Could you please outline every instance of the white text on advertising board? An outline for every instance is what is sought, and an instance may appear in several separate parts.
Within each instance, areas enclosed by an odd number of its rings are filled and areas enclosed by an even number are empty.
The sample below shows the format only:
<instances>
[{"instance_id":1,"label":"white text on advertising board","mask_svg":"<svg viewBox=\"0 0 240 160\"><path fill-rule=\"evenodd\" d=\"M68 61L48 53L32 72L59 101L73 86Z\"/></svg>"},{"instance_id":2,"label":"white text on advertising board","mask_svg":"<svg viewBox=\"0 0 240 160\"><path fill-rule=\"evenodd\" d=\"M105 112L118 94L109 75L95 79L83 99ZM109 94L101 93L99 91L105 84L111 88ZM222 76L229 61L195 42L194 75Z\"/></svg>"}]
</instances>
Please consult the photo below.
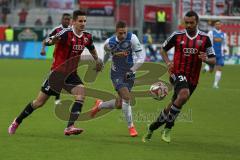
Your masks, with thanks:
<instances>
[{"instance_id":1,"label":"white text on advertising board","mask_svg":"<svg viewBox=\"0 0 240 160\"><path fill-rule=\"evenodd\" d=\"M19 56L19 45L17 44L0 44L0 56L14 56L12 57L16 56Z\"/></svg>"}]
</instances>

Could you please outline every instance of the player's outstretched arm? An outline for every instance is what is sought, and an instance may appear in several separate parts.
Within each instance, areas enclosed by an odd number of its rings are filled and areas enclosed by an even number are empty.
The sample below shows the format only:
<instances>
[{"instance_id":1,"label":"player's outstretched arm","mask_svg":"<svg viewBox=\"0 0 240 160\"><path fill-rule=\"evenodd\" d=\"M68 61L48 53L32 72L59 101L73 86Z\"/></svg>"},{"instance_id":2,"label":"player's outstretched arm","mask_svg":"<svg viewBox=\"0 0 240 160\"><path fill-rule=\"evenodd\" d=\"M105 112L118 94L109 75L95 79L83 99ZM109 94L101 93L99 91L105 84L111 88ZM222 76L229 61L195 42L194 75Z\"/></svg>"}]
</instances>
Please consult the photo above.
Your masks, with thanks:
<instances>
[{"instance_id":1,"label":"player's outstretched arm","mask_svg":"<svg viewBox=\"0 0 240 160\"><path fill-rule=\"evenodd\" d=\"M146 56L146 54L147 53L143 52L141 44L139 40L135 34L133 34L131 39L132 47L134 52L133 56L134 54L134 64L131 68L130 70L134 72L143 64Z\"/></svg>"},{"instance_id":2,"label":"player's outstretched arm","mask_svg":"<svg viewBox=\"0 0 240 160\"><path fill-rule=\"evenodd\" d=\"M136 57L135 57L134 61L134 65L132 66L130 70L134 72L136 72L138 68L140 68L144 62L145 60L146 55L144 51L143 53L143 50L139 50L138 52L135 52Z\"/></svg>"},{"instance_id":3,"label":"player's outstretched arm","mask_svg":"<svg viewBox=\"0 0 240 160\"><path fill-rule=\"evenodd\" d=\"M172 72L173 66L173 62L171 61L170 60L166 51L162 48L160 50L160 54L162 58L166 64L168 69L169 74L173 73Z\"/></svg>"},{"instance_id":4,"label":"player's outstretched arm","mask_svg":"<svg viewBox=\"0 0 240 160\"><path fill-rule=\"evenodd\" d=\"M46 38L45 43L46 47L47 46L53 45L57 43L61 40L62 42L67 40L67 34L69 30L70 32L71 28L66 28L61 31L51 36Z\"/></svg>"},{"instance_id":5,"label":"player's outstretched arm","mask_svg":"<svg viewBox=\"0 0 240 160\"><path fill-rule=\"evenodd\" d=\"M103 60L103 63L106 64L106 63L109 59L110 57L110 53L109 52L105 52Z\"/></svg>"},{"instance_id":6,"label":"player's outstretched arm","mask_svg":"<svg viewBox=\"0 0 240 160\"><path fill-rule=\"evenodd\" d=\"M227 44L227 35L228 34L224 33L223 44L223 51L224 55L227 54L228 50L227 47L228 49Z\"/></svg>"},{"instance_id":7,"label":"player's outstretched arm","mask_svg":"<svg viewBox=\"0 0 240 160\"><path fill-rule=\"evenodd\" d=\"M56 35L51 37L50 37L45 40L45 46L49 46L53 45L58 42L61 38L60 36Z\"/></svg>"},{"instance_id":8,"label":"player's outstretched arm","mask_svg":"<svg viewBox=\"0 0 240 160\"><path fill-rule=\"evenodd\" d=\"M177 32L173 32L170 37L166 40L165 41L162 45L160 49L160 54L162 58L167 65L168 71L170 75L172 74L173 66L173 62L171 61L170 60L168 56L167 52L177 44L176 37Z\"/></svg>"},{"instance_id":9,"label":"player's outstretched arm","mask_svg":"<svg viewBox=\"0 0 240 160\"><path fill-rule=\"evenodd\" d=\"M96 62L96 71L98 72L102 70L104 66L102 60L99 58L98 57L96 49L94 48L93 50L89 50L90 53Z\"/></svg>"},{"instance_id":10,"label":"player's outstretched arm","mask_svg":"<svg viewBox=\"0 0 240 160\"><path fill-rule=\"evenodd\" d=\"M160 54L165 63L167 64L171 62L166 51L162 48L160 50Z\"/></svg>"},{"instance_id":11,"label":"player's outstretched arm","mask_svg":"<svg viewBox=\"0 0 240 160\"><path fill-rule=\"evenodd\" d=\"M107 39L104 43L104 48L103 46L104 52L104 56L103 61L104 65L108 60L109 59L111 54L111 50L109 46L109 39Z\"/></svg>"},{"instance_id":12,"label":"player's outstretched arm","mask_svg":"<svg viewBox=\"0 0 240 160\"><path fill-rule=\"evenodd\" d=\"M53 29L49 34L42 42L42 46L40 54L44 56L45 54L46 56L45 48L46 46L50 46L53 45L52 40L53 36L56 35L57 32L56 29Z\"/></svg>"},{"instance_id":13,"label":"player's outstretched arm","mask_svg":"<svg viewBox=\"0 0 240 160\"><path fill-rule=\"evenodd\" d=\"M96 62L98 59L98 57L96 49L95 48L91 50L89 50L89 51L92 56Z\"/></svg>"},{"instance_id":14,"label":"player's outstretched arm","mask_svg":"<svg viewBox=\"0 0 240 160\"><path fill-rule=\"evenodd\" d=\"M42 46L40 54L43 56L46 55L45 46L46 48L45 42L47 41L43 40L42 42Z\"/></svg>"}]
</instances>

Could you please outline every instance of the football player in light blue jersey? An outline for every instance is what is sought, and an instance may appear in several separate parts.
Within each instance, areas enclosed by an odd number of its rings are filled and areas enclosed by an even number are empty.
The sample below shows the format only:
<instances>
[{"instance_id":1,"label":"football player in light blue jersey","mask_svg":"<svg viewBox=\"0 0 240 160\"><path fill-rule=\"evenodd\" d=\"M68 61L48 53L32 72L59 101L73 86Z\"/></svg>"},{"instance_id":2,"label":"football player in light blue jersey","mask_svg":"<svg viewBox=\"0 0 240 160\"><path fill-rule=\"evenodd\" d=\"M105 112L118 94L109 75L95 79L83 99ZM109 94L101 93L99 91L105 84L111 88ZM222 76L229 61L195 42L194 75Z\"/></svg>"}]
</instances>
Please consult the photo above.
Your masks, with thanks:
<instances>
[{"instance_id":1,"label":"football player in light blue jersey","mask_svg":"<svg viewBox=\"0 0 240 160\"><path fill-rule=\"evenodd\" d=\"M224 55L227 51L227 37L225 32L221 31L221 25L222 25L220 21L218 19L216 22L215 20L214 26L215 28L208 33L209 36L212 42L213 46L216 56L215 74L215 78L213 86L213 88L219 88L218 84L221 78L222 72L222 68L224 65ZM212 72L214 68L213 66L205 66L205 70L208 71L209 69L211 73Z\"/></svg>"},{"instance_id":2,"label":"football player in light blue jersey","mask_svg":"<svg viewBox=\"0 0 240 160\"><path fill-rule=\"evenodd\" d=\"M130 103L131 96L130 93L132 88L134 84L135 74L136 70L143 64L145 57L145 52L142 51L142 47L136 35L132 33L127 31L127 27L125 22L119 21L116 25L116 34L109 38L105 41L104 48L106 55L110 54L112 55L111 78L113 85L119 96L118 98L108 101L104 102L101 100L97 99L94 107L92 108L91 115L93 118L96 114L96 113L102 109L106 109L121 108L128 124L128 127L130 136L134 137L138 134L133 124L132 111Z\"/></svg>"}]
</instances>

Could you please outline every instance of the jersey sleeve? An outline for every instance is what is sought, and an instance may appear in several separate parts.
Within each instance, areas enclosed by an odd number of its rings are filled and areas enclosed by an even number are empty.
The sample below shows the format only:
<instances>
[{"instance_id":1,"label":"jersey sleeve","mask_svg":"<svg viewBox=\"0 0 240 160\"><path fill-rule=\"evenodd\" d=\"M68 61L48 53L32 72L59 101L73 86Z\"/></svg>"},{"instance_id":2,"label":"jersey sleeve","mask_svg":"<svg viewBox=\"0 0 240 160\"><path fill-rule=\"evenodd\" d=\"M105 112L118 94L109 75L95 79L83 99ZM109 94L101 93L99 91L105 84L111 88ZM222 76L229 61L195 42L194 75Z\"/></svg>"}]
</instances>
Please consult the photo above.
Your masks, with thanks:
<instances>
[{"instance_id":1,"label":"jersey sleeve","mask_svg":"<svg viewBox=\"0 0 240 160\"><path fill-rule=\"evenodd\" d=\"M104 56L103 60L104 64L106 63L111 56L111 52L109 44L109 38L106 40L105 40L103 48L104 50Z\"/></svg>"},{"instance_id":2,"label":"jersey sleeve","mask_svg":"<svg viewBox=\"0 0 240 160\"><path fill-rule=\"evenodd\" d=\"M53 28L55 29L52 29L50 33L49 32L48 37L51 37L55 35L56 33L57 35L57 28Z\"/></svg>"},{"instance_id":3,"label":"jersey sleeve","mask_svg":"<svg viewBox=\"0 0 240 160\"><path fill-rule=\"evenodd\" d=\"M45 44L46 46L50 46L52 44L49 44L49 42L53 36L57 34L57 29L55 28L51 30L51 31L47 36L45 40Z\"/></svg>"},{"instance_id":4,"label":"jersey sleeve","mask_svg":"<svg viewBox=\"0 0 240 160\"><path fill-rule=\"evenodd\" d=\"M175 33L171 33L173 34L163 43L162 48L166 51L170 50L171 48L175 46L176 40L176 32L173 32Z\"/></svg>"},{"instance_id":5,"label":"jersey sleeve","mask_svg":"<svg viewBox=\"0 0 240 160\"><path fill-rule=\"evenodd\" d=\"M109 54L110 52L111 54L111 48L109 42L110 38L108 38L104 43L104 51Z\"/></svg>"},{"instance_id":6,"label":"jersey sleeve","mask_svg":"<svg viewBox=\"0 0 240 160\"><path fill-rule=\"evenodd\" d=\"M52 39L56 37L60 37L60 41L57 43L65 43L67 41L68 35L68 31L70 31L70 28L65 28L67 29L64 29L57 33L52 36L47 37L46 40L46 45L48 45L48 42Z\"/></svg>"},{"instance_id":7,"label":"jersey sleeve","mask_svg":"<svg viewBox=\"0 0 240 160\"><path fill-rule=\"evenodd\" d=\"M90 51L95 49L94 42L93 44L93 39L91 34L89 34L89 38L88 36L89 41L87 45L86 44L86 48Z\"/></svg>"},{"instance_id":8,"label":"jersey sleeve","mask_svg":"<svg viewBox=\"0 0 240 160\"><path fill-rule=\"evenodd\" d=\"M206 51L205 51L207 54L208 58L213 57L215 57L215 53L213 48L212 43L208 35L206 41L205 47L206 45Z\"/></svg>"},{"instance_id":9,"label":"jersey sleeve","mask_svg":"<svg viewBox=\"0 0 240 160\"><path fill-rule=\"evenodd\" d=\"M141 44L139 41L139 40L135 34L132 35L131 44L132 42L133 56L134 64L131 68L131 69L134 73L144 62L146 55L146 54L147 53L143 52Z\"/></svg>"},{"instance_id":10,"label":"jersey sleeve","mask_svg":"<svg viewBox=\"0 0 240 160\"><path fill-rule=\"evenodd\" d=\"M136 35L134 34L132 34L132 36L131 40L133 52L138 52L142 51L142 47L140 42Z\"/></svg>"},{"instance_id":11,"label":"jersey sleeve","mask_svg":"<svg viewBox=\"0 0 240 160\"><path fill-rule=\"evenodd\" d=\"M223 49L226 50L227 50L227 35L228 34L224 33L223 44Z\"/></svg>"},{"instance_id":12,"label":"jersey sleeve","mask_svg":"<svg viewBox=\"0 0 240 160\"><path fill-rule=\"evenodd\" d=\"M45 45L47 46L52 45L54 45L49 43L53 38L60 37L60 40L56 43L66 43L66 42L68 38L68 32L71 31L71 28L64 28L64 29L57 33L52 36L47 37L45 41Z\"/></svg>"},{"instance_id":13,"label":"jersey sleeve","mask_svg":"<svg viewBox=\"0 0 240 160\"><path fill-rule=\"evenodd\" d=\"M55 34L55 36L62 38L61 39L61 41L66 41L68 36L68 31L71 31L69 30L71 29L68 28L64 29L61 31Z\"/></svg>"},{"instance_id":14,"label":"jersey sleeve","mask_svg":"<svg viewBox=\"0 0 240 160\"><path fill-rule=\"evenodd\" d=\"M208 34L209 37L213 45L213 31L209 31Z\"/></svg>"}]
</instances>

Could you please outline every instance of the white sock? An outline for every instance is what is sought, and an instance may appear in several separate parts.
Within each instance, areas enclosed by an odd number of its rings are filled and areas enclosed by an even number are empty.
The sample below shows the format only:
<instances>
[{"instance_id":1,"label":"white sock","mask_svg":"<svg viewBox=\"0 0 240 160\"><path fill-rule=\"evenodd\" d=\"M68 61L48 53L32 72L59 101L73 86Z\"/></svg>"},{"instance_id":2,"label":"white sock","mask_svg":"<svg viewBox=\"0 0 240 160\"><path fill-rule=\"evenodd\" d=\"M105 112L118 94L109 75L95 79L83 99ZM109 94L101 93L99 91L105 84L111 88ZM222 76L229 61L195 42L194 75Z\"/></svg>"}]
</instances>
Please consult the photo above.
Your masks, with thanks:
<instances>
[{"instance_id":1,"label":"white sock","mask_svg":"<svg viewBox=\"0 0 240 160\"><path fill-rule=\"evenodd\" d=\"M204 69L204 70L208 72L210 69L209 65L205 64Z\"/></svg>"},{"instance_id":2,"label":"white sock","mask_svg":"<svg viewBox=\"0 0 240 160\"><path fill-rule=\"evenodd\" d=\"M216 71L215 75L214 86L218 86L218 84L221 78L221 73L222 75L221 71Z\"/></svg>"},{"instance_id":3,"label":"white sock","mask_svg":"<svg viewBox=\"0 0 240 160\"><path fill-rule=\"evenodd\" d=\"M113 99L109 101L103 102L99 105L99 109L114 109L115 108L115 104L116 100L114 99Z\"/></svg>"},{"instance_id":4,"label":"white sock","mask_svg":"<svg viewBox=\"0 0 240 160\"><path fill-rule=\"evenodd\" d=\"M133 126L132 111L130 104L131 103L123 99L122 102L122 111L124 115L128 125L128 129L129 128Z\"/></svg>"}]
</instances>

